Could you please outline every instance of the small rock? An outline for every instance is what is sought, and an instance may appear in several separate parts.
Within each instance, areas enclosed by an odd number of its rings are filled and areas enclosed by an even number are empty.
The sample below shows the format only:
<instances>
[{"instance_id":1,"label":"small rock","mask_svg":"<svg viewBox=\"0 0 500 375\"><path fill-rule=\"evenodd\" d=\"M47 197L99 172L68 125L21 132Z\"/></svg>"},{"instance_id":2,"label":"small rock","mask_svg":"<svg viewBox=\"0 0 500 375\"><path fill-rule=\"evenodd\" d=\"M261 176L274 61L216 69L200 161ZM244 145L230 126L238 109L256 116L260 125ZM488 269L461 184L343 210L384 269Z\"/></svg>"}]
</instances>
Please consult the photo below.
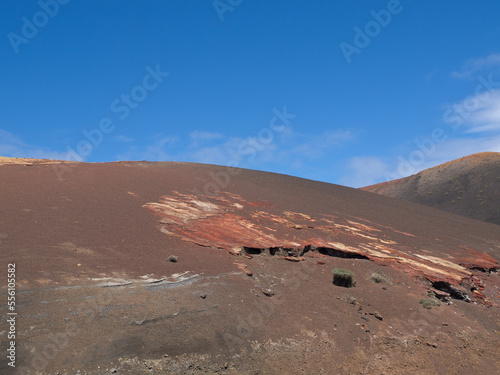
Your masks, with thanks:
<instances>
[{"instance_id":1,"label":"small rock","mask_svg":"<svg viewBox=\"0 0 500 375\"><path fill-rule=\"evenodd\" d=\"M270 289L266 289L262 291L263 294L269 297L270 297L274 296L275 292Z\"/></svg>"},{"instance_id":2,"label":"small rock","mask_svg":"<svg viewBox=\"0 0 500 375\"><path fill-rule=\"evenodd\" d=\"M386 287L382 287L383 290L387 290L387 288Z\"/></svg>"},{"instance_id":3,"label":"small rock","mask_svg":"<svg viewBox=\"0 0 500 375\"><path fill-rule=\"evenodd\" d=\"M168 257L167 261L170 262L175 263L179 261L179 257L174 255L172 255Z\"/></svg>"},{"instance_id":4,"label":"small rock","mask_svg":"<svg viewBox=\"0 0 500 375\"><path fill-rule=\"evenodd\" d=\"M115 372L116 374L118 370L115 368L113 368L109 371L114 374Z\"/></svg>"},{"instance_id":5,"label":"small rock","mask_svg":"<svg viewBox=\"0 0 500 375\"><path fill-rule=\"evenodd\" d=\"M202 299L206 299L207 295L205 294L200 294L200 296Z\"/></svg>"},{"instance_id":6,"label":"small rock","mask_svg":"<svg viewBox=\"0 0 500 375\"><path fill-rule=\"evenodd\" d=\"M383 316L378 312L373 312L375 313L370 313L370 315L372 315L377 319L382 321L383 320Z\"/></svg>"},{"instance_id":7,"label":"small rock","mask_svg":"<svg viewBox=\"0 0 500 375\"><path fill-rule=\"evenodd\" d=\"M362 315L361 318L362 319L368 322L369 322L369 318L364 315Z\"/></svg>"}]
</instances>

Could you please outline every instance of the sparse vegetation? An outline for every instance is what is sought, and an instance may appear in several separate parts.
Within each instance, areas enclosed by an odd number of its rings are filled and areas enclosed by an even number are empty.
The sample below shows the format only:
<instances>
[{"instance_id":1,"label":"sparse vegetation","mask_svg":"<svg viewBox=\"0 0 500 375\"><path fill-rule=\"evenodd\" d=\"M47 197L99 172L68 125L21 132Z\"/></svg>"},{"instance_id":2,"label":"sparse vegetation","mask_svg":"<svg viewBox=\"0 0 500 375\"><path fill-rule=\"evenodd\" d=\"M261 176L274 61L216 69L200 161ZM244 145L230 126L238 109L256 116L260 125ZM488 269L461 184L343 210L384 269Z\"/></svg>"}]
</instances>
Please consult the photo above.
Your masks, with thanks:
<instances>
[{"instance_id":1,"label":"sparse vegetation","mask_svg":"<svg viewBox=\"0 0 500 375\"><path fill-rule=\"evenodd\" d=\"M431 309L433 305L434 306L438 306L440 305L440 301L438 299L432 298L422 298L421 300L420 298L420 303L423 307L427 309Z\"/></svg>"},{"instance_id":2,"label":"sparse vegetation","mask_svg":"<svg viewBox=\"0 0 500 375\"><path fill-rule=\"evenodd\" d=\"M355 284L354 277L354 273L351 271L344 269L336 268L332 271L333 279L333 284L338 286L347 287L354 287L356 283Z\"/></svg>"},{"instance_id":3,"label":"sparse vegetation","mask_svg":"<svg viewBox=\"0 0 500 375\"><path fill-rule=\"evenodd\" d=\"M369 279L373 282L376 283L380 283L388 285L393 285L394 282L393 281L391 277L381 272L377 272L379 271L372 273Z\"/></svg>"},{"instance_id":4,"label":"sparse vegetation","mask_svg":"<svg viewBox=\"0 0 500 375\"><path fill-rule=\"evenodd\" d=\"M439 298L438 300L433 292L429 292L428 294L428 298L424 298L420 299L420 304L426 309L430 309L434 306L439 306L440 304Z\"/></svg>"},{"instance_id":5,"label":"sparse vegetation","mask_svg":"<svg viewBox=\"0 0 500 375\"><path fill-rule=\"evenodd\" d=\"M358 303L357 299L353 296L345 296L341 297L341 300L348 302L348 303L353 305L357 305Z\"/></svg>"}]
</instances>

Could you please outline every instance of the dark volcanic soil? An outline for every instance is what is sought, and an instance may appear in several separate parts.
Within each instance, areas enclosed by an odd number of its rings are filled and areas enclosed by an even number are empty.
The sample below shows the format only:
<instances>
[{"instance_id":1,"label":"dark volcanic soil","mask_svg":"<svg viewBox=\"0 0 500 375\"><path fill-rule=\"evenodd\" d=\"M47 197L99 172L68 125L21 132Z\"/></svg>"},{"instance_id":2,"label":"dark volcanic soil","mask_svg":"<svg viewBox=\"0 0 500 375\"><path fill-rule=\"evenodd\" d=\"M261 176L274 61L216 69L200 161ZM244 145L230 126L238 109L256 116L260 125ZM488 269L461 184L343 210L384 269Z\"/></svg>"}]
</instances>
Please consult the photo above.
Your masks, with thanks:
<instances>
[{"instance_id":1,"label":"dark volcanic soil","mask_svg":"<svg viewBox=\"0 0 500 375\"><path fill-rule=\"evenodd\" d=\"M496 226L363 191L281 175L198 164L129 162L101 164L51 164L46 162L26 161L0 165L0 245L2 260L1 348L7 352L7 264L15 262L17 287L16 370L8 366L5 356L0 363L0 374L85 374L442 374L495 374L500 370L500 277L497 272L500 248L500 232ZM346 289L332 284L333 268L353 270L356 287ZM418 302L434 292L442 300L429 310ZM179 257L177 262L167 261L171 255Z\"/></svg>"},{"instance_id":2,"label":"dark volcanic soil","mask_svg":"<svg viewBox=\"0 0 500 375\"><path fill-rule=\"evenodd\" d=\"M500 153L486 152L472 155L437 166L408 177L362 188L364 190L395 198L401 199L454 213L468 217L500 225Z\"/></svg>"}]
</instances>

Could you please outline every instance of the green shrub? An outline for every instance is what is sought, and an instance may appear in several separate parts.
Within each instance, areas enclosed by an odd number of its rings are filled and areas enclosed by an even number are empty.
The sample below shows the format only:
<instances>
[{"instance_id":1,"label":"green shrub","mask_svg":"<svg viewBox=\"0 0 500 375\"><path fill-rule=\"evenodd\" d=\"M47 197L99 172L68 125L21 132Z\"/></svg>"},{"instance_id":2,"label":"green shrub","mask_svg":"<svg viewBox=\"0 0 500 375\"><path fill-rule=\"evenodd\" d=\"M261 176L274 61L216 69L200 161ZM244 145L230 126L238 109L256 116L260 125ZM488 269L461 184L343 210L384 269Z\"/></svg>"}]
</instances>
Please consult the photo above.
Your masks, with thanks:
<instances>
[{"instance_id":1,"label":"green shrub","mask_svg":"<svg viewBox=\"0 0 500 375\"><path fill-rule=\"evenodd\" d=\"M394 282L393 281L391 277L381 272L377 272L379 271L372 273L369 280L375 283L380 283L388 285L393 285Z\"/></svg>"},{"instance_id":2,"label":"green shrub","mask_svg":"<svg viewBox=\"0 0 500 375\"><path fill-rule=\"evenodd\" d=\"M432 298L424 298L420 299L420 303L423 307L427 309L431 309L433 305L434 306L438 306L440 305L440 301L436 298Z\"/></svg>"},{"instance_id":3,"label":"green shrub","mask_svg":"<svg viewBox=\"0 0 500 375\"><path fill-rule=\"evenodd\" d=\"M354 287L355 285L354 277L354 273L348 270L337 268L336 268L332 271L333 277L333 284L338 286L347 287Z\"/></svg>"}]
</instances>

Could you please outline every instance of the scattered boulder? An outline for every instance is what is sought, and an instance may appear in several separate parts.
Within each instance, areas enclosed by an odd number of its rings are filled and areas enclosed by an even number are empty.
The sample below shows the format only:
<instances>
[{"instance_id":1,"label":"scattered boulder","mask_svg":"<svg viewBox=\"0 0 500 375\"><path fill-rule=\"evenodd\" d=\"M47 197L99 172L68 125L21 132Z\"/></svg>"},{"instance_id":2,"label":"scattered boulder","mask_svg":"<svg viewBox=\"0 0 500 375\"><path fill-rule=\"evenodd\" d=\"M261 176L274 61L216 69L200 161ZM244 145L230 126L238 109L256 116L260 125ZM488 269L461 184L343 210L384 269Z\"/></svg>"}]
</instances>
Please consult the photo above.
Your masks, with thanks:
<instances>
[{"instance_id":1,"label":"scattered boulder","mask_svg":"<svg viewBox=\"0 0 500 375\"><path fill-rule=\"evenodd\" d=\"M266 289L262 291L263 294L269 297L270 297L274 296L275 292L270 289Z\"/></svg>"},{"instance_id":2,"label":"scattered boulder","mask_svg":"<svg viewBox=\"0 0 500 375\"><path fill-rule=\"evenodd\" d=\"M371 311L370 315L374 316L377 319L381 321L383 320L383 316L378 312L374 312L372 313Z\"/></svg>"},{"instance_id":3,"label":"scattered boulder","mask_svg":"<svg viewBox=\"0 0 500 375\"><path fill-rule=\"evenodd\" d=\"M173 263L177 263L179 261L179 257L174 255L170 255L167 260L169 262Z\"/></svg>"}]
</instances>

